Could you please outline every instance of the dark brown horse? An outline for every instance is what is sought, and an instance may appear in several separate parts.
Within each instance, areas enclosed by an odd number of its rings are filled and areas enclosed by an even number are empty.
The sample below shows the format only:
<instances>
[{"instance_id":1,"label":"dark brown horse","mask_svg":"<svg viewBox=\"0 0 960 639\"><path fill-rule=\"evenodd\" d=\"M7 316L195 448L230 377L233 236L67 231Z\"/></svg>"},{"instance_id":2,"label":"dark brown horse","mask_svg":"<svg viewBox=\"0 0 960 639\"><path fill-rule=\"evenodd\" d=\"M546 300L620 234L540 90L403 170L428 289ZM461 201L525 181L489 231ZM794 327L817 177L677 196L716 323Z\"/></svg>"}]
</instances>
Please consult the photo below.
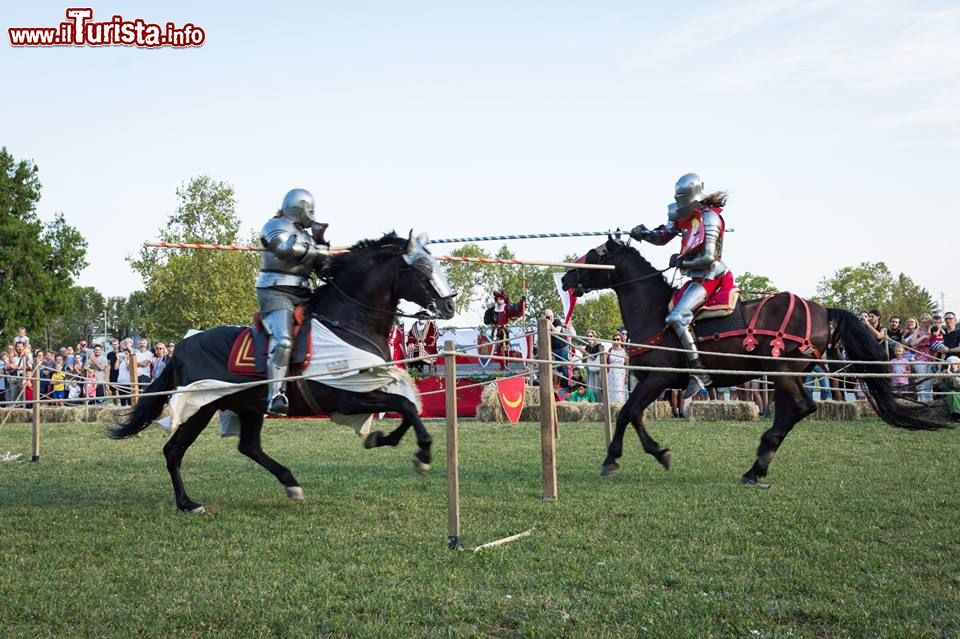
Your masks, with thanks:
<instances>
[{"instance_id":1,"label":"dark brown horse","mask_svg":"<svg viewBox=\"0 0 960 639\"><path fill-rule=\"evenodd\" d=\"M842 342L850 360L875 361L879 364L852 364L847 370L856 373L890 372L885 352L854 314L822 306L785 293L762 300L743 302L732 317L698 321L697 334L709 337L700 346L704 367L723 371L712 376L716 387L734 386L758 377L741 371L760 371L764 373L810 372L831 342ZM586 291L612 288L618 297L621 314L631 342L681 348L674 332L663 328L673 290L656 269L634 248L612 238L585 255L585 263L614 265L616 270L568 270L562 281L565 290ZM659 446L643 425L643 412L665 389L685 387L688 375L684 371L634 371L638 383L617 416L616 429L603 464L602 474L617 471L626 425L632 422L646 451L669 470L672 457L670 450ZM762 434L755 463L741 478L744 483L755 484L767 474L770 462L784 439L796 423L817 410L803 387L803 376L773 376L775 413L772 427ZM891 425L914 430L933 430L948 426L931 421L927 405L898 401L886 377L863 377L867 396L881 418ZM630 365L686 370L688 364L684 352L649 349L632 349ZM736 318L743 318L747 324L756 315L753 337L757 343L749 355L772 355L774 341L782 359L776 360L720 356L711 353L747 354L744 334L713 340L709 336L737 332Z\"/></svg>"}]
</instances>

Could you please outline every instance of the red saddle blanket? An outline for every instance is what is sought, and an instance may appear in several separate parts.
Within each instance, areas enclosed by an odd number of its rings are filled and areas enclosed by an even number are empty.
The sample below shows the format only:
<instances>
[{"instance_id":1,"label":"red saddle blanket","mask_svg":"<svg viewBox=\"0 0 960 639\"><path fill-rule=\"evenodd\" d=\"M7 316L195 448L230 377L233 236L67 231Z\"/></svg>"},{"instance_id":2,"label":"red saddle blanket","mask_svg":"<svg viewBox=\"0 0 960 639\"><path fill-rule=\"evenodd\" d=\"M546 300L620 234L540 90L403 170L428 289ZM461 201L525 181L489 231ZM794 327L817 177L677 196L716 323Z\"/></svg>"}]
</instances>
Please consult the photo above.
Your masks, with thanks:
<instances>
[{"instance_id":1,"label":"red saddle blanket","mask_svg":"<svg viewBox=\"0 0 960 639\"><path fill-rule=\"evenodd\" d=\"M698 310L695 318L721 317L732 313L736 306L739 296L739 290L736 286L733 273L729 271L723 276L701 282L706 290L708 298L704 305ZM695 280L690 280L674 291L669 308L672 310L688 287Z\"/></svg>"},{"instance_id":2,"label":"red saddle blanket","mask_svg":"<svg viewBox=\"0 0 960 639\"><path fill-rule=\"evenodd\" d=\"M265 333L259 330L255 332L252 327L244 327L235 339L230 352L227 364L228 371L233 374L238 375L265 377L269 340ZM293 338L294 346L289 369L291 374L298 374L308 367L311 357L312 345L310 337L309 324L305 324Z\"/></svg>"}]
</instances>

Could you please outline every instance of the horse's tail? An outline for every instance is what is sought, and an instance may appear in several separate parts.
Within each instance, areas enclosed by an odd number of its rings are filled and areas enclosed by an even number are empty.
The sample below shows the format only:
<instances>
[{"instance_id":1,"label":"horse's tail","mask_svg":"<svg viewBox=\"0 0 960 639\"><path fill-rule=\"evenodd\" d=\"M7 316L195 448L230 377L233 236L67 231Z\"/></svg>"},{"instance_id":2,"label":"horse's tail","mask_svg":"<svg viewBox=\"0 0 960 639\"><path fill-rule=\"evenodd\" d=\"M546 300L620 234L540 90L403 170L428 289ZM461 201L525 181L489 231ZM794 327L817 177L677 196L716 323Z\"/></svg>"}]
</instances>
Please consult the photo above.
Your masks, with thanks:
<instances>
[{"instance_id":1,"label":"horse's tail","mask_svg":"<svg viewBox=\"0 0 960 639\"><path fill-rule=\"evenodd\" d=\"M121 439L133 436L146 429L162 413L164 406L169 402L170 394L143 397L137 403L133 410L126 414L126 419L112 428L107 428L107 435L114 439ZM173 390L176 386L175 360L171 359L164 368L160 375L147 386L144 392L148 393L161 392Z\"/></svg>"},{"instance_id":2,"label":"horse's tail","mask_svg":"<svg viewBox=\"0 0 960 639\"><path fill-rule=\"evenodd\" d=\"M868 399L879 416L887 423L899 427L914 430L935 430L948 427L948 424L935 422L930 418L931 408L927 404L898 398L892 387L890 377L861 377ZM885 350L857 316L845 310L830 308L828 312L829 321L836 323L833 334L837 340L841 342L850 360L857 361L874 361L878 364L850 364L848 369L854 373L890 373L889 361Z\"/></svg>"}]
</instances>

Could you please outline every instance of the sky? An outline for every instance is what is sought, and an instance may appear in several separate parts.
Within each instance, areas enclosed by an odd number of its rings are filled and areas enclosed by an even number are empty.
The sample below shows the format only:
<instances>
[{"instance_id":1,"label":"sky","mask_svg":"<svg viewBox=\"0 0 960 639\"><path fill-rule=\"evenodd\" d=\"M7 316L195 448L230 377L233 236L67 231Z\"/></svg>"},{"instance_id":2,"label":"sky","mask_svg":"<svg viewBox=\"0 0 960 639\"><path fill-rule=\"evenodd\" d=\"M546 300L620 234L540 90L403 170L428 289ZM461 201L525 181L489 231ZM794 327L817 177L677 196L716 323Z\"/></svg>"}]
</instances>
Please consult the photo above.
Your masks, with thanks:
<instances>
[{"instance_id":1,"label":"sky","mask_svg":"<svg viewBox=\"0 0 960 639\"><path fill-rule=\"evenodd\" d=\"M819 281L845 266L878 260L916 280L952 310L960 306L960 282L951 266L960 132L960 6L949 2L775 0L739 2L357 2L261 3L247 8L228 2L92 3L95 21L114 16L201 26L207 37L201 48L152 50L129 47L16 48L0 43L0 70L6 99L0 100L0 143L15 157L36 161L44 191L37 211L44 220L61 211L88 239L88 266L78 279L108 295L125 295L143 285L124 259L157 234L176 205L176 188L202 173L233 185L244 229L260 229L291 187L311 189L333 244L346 244L390 230L426 232L433 237L610 229L662 223L678 176L697 171L709 189L729 190L724 260L733 271L768 275L779 288L813 296ZM3 36L8 27L56 25L69 4L3 2ZM518 257L549 260L587 252L599 239L511 241ZM641 247L654 263L665 265L672 247Z\"/></svg>"}]
</instances>

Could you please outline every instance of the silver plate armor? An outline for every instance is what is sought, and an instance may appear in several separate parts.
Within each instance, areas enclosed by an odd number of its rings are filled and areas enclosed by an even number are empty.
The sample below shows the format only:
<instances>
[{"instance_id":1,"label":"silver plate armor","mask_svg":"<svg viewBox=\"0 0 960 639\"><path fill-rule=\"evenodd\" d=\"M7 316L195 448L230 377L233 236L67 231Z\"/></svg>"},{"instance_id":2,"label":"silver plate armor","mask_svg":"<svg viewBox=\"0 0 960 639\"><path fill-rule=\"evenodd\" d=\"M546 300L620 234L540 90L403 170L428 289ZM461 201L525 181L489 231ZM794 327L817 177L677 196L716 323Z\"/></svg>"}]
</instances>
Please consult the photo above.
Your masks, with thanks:
<instances>
[{"instance_id":1,"label":"silver plate armor","mask_svg":"<svg viewBox=\"0 0 960 639\"><path fill-rule=\"evenodd\" d=\"M303 228L309 228L314 221L314 215L315 205L313 196L308 190L297 188L288 192L284 198L281 208L281 212L283 216Z\"/></svg>"},{"instance_id":2,"label":"silver plate armor","mask_svg":"<svg viewBox=\"0 0 960 639\"><path fill-rule=\"evenodd\" d=\"M704 231L704 240L697 252L686 256L682 259L680 268L682 273L692 278L711 279L724 275L728 270L725 264L721 261L722 253L722 233L723 225L719 215L710 209L704 209L701 214Z\"/></svg>"},{"instance_id":3,"label":"silver plate armor","mask_svg":"<svg viewBox=\"0 0 960 639\"><path fill-rule=\"evenodd\" d=\"M292 349L292 331L293 311L296 304L304 301L310 293L310 277L314 270L316 261L326 255L310 230L314 220L314 197L305 189L293 189L285 196L279 214L267 222L262 229L260 239L264 249L260 273L256 282L262 322L269 336L269 359L267 369L269 402L267 412L282 415L287 413L288 403L284 393L285 383L279 380L286 376Z\"/></svg>"},{"instance_id":4,"label":"silver plate armor","mask_svg":"<svg viewBox=\"0 0 960 639\"><path fill-rule=\"evenodd\" d=\"M268 288L278 286L287 286L307 288L309 284L309 277L313 271L315 260L325 255L309 231L302 228L284 216L277 216L268 221L262 229L260 239L262 244L267 250L263 252L260 274L256 283L256 288Z\"/></svg>"},{"instance_id":5,"label":"silver plate armor","mask_svg":"<svg viewBox=\"0 0 960 639\"><path fill-rule=\"evenodd\" d=\"M699 175L691 172L680 177L675 186L676 217L670 219L678 219L686 215L690 210L693 204L702 200L704 196L704 187L703 182Z\"/></svg>"}]
</instances>

